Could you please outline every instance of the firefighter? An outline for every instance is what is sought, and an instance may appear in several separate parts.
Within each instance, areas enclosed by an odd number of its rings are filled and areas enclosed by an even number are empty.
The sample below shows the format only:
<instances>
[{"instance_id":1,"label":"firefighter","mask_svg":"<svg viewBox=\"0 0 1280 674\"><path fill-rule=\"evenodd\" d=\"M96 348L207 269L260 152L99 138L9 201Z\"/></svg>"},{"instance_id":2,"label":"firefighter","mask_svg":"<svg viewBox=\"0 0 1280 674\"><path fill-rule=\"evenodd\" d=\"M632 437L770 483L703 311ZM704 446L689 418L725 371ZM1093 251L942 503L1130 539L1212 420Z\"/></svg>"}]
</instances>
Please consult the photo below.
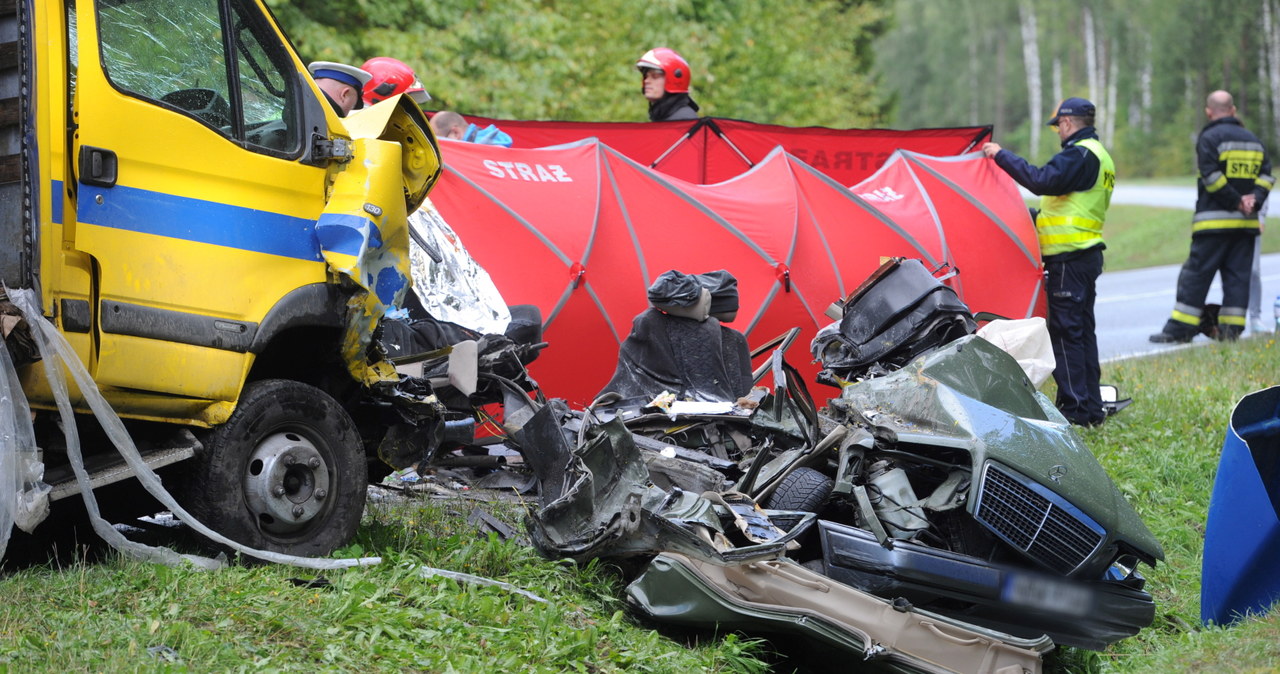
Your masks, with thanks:
<instances>
[{"instance_id":1,"label":"firefighter","mask_svg":"<svg viewBox=\"0 0 1280 674\"><path fill-rule=\"evenodd\" d=\"M363 87L363 100L366 105L372 105L399 94L407 94L417 105L422 105L431 100L431 96L424 88L413 69L400 60L389 57L376 57L368 59L361 68L371 74L371 78Z\"/></svg>"},{"instance_id":2,"label":"firefighter","mask_svg":"<svg viewBox=\"0 0 1280 674\"><path fill-rule=\"evenodd\" d=\"M341 117L345 117L353 110L362 108L363 104L361 92L364 86L371 78L370 72L345 64L323 61L309 63L308 69L317 85L337 114Z\"/></svg>"},{"instance_id":3,"label":"firefighter","mask_svg":"<svg viewBox=\"0 0 1280 674\"><path fill-rule=\"evenodd\" d=\"M1084 426L1101 425L1106 415L1100 391L1100 370L1095 327L1096 280L1103 269L1103 224L1114 187L1115 169L1113 161L1099 140L1094 127L1096 106L1081 97L1065 98L1048 124L1057 128L1062 150L1040 169L995 143L985 143L982 151L1021 185L1043 198L1035 223L1047 279L1048 327L1056 365L1053 375L1058 387L1056 405L1069 422Z\"/></svg>"},{"instance_id":4,"label":"firefighter","mask_svg":"<svg viewBox=\"0 0 1280 674\"><path fill-rule=\"evenodd\" d=\"M642 93L649 102L649 121L697 120L699 107L689 95L691 70L687 61L674 50L664 47L648 50L635 64L642 75Z\"/></svg>"},{"instance_id":5,"label":"firefighter","mask_svg":"<svg viewBox=\"0 0 1280 674\"><path fill-rule=\"evenodd\" d=\"M1223 299L1216 320L1216 330L1211 324L1207 333L1219 340L1236 340L1243 331L1246 319L1253 248L1260 233L1260 222L1256 215L1275 182L1265 147L1237 118L1232 95L1219 89L1208 96L1205 111L1208 121L1197 139L1198 195L1192 227L1190 252L1180 271L1174 308L1162 331L1149 336L1154 343L1188 343L1200 330L1205 316L1205 300L1215 274L1221 274Z\"/></svg>"}]
</instances>

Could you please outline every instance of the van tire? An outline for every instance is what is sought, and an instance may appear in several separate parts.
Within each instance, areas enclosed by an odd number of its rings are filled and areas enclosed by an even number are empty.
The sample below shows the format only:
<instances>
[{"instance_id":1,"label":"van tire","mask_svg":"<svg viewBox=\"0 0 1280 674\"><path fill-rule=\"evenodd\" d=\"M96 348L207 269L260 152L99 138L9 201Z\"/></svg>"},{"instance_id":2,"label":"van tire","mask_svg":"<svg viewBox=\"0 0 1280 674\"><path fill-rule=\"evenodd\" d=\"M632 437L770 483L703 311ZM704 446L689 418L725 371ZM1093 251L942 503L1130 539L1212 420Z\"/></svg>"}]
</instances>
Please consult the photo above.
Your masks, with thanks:
<instances>
[{"instance_id":1,"label":"van tire","mask_svg":"<svg viewBox=\"0 0 1280 674\"><path fill-rule=\"evenodd\" d=\"M833 480L817 470L801 466L784 477L773 492L767 498L766 507L772 510L797 511L817 513L826 502L834 487Z\"/></svg>"},{"instance_id":2,"label":"van tire","mask_svg":"<svg viewBox=\"0 0 1280 674\"><path fill-rule=\"evenodd\" d=\"M254 548L302 556L324 556L352 540L362 517L366 495L367 469L361 438L349 415L331 396L312 386L291 380L269 379L246 384L235 410L228 421L206 432L202 438L204 445L194 462L186 494L190 511L198 520L231 539Z\"/></svg>"}]
</instances>

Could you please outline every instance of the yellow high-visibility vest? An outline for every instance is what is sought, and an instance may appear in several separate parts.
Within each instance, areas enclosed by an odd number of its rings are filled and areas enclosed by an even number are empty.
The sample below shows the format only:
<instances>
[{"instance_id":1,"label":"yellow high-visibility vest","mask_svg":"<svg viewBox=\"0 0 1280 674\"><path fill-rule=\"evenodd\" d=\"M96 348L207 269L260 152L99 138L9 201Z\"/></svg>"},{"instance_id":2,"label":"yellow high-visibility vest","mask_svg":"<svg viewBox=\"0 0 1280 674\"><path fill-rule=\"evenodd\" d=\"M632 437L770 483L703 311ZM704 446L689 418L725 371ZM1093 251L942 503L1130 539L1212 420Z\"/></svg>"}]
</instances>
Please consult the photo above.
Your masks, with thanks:
<instances>
[{"instance_id":1,"label":"yellow high-visibility vest","mask_svg":"<svg viewBox=\"0 0 1280 674\"><path fill-rule=\"evenodd\" d=\"M1042 196L1040 213L1035 221L1042 257L1088 248L1102 242L1102 228L1115 183L1115 165L1109 154L1097 139L1084 139L1075 144L1095 154L1100 164L1097 178L1093 186L1087 190L1055 196Z\"/></svg>"}]
</instances>

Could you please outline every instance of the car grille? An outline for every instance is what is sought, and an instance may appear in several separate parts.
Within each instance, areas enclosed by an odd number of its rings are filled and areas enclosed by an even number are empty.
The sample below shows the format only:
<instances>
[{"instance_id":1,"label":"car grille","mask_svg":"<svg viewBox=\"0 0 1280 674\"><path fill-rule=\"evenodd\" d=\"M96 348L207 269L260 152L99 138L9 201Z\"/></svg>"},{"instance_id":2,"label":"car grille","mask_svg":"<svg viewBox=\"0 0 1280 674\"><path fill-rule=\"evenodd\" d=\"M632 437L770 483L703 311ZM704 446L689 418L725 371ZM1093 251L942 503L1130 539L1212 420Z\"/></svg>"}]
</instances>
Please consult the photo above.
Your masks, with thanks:
<instances>
[{"instance_id":1,"label":"car grille","mask_svg":"<svg viewBox=\"0 0 1280 674\"><path fill-rule=\"evenodd\" d=\"M1103 540L1103 530L1057 495L1043 488L1032 488L1032 483L1024 477L990 463L984 479L975 517L1002 538L1042 565L1063 574L1068 574L1086 561Z\"/></svg>"}]
</instances>

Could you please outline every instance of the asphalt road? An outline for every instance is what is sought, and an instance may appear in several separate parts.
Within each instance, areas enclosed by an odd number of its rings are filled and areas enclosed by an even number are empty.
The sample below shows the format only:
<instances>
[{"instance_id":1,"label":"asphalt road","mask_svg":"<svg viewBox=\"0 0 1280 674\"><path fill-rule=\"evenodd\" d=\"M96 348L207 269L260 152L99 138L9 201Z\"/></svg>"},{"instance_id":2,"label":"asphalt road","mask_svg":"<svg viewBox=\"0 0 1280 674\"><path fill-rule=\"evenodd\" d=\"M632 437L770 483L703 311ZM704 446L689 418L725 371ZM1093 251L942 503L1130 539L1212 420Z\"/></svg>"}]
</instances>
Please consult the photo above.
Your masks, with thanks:
<instances>
[{"instance_id":1,"label":"asphalt road","mask_svg":"<svg viewBox=\"0 0 1280 674\"><path fill-rule=\"evenodd\" d=\"M1140 186L1126 185L1122 183L1116 185L1112 198L1112 204L1139 205L1167 208L1176 208L1190 210L1194 209L1197 196L1195 184L1185 186Z\"/></svg>"},{"instance_id":2,"label":"asphalt road","mask_svg":"<svg viewBox=\"0 0 1280 674\"><path fill-rule=\"evenodd\" d=\"M1098 282L1098 297L1095 310L1100 359L1104 361L1185 347L1178 345L1159 345L1148 342L1149 335L1160 330L1173 307L1179 265L1103 273ZM1280 292L1280 253L1262 256L1262 321L1270 326L1275 323L1273 305ZM1215 280L1207 299L1211 303L1221 303L1220 281ZM1191 344L1207 343L1207 338L1199 335Z\"/></svg>"},{"instance_id":3,"label":"asphalt road","mask_svg":"<svg viewBox=\"0 0 1280 674\"><path fill-rule=\"evenodd\" d=\"M1097 329L1100 358L1105 361L1187 347L1154 344L1147 341L1149 335L1160 330L1173 307L1179 265L1103 273L1098 282L1098 298L1096 307ZM1111 203L1193 210L1196 194L1195 186L1131 186L1117 185ZM1273 306L1280 291L1280 253L1262 256L1262 321L1273 329L1275 319ZM1220 282L1216 278L1206 301L1212 303L1221 303ZM1200 335L1191 344L1207 343L1208 339Z\"/></svg>"}]
</instances>

